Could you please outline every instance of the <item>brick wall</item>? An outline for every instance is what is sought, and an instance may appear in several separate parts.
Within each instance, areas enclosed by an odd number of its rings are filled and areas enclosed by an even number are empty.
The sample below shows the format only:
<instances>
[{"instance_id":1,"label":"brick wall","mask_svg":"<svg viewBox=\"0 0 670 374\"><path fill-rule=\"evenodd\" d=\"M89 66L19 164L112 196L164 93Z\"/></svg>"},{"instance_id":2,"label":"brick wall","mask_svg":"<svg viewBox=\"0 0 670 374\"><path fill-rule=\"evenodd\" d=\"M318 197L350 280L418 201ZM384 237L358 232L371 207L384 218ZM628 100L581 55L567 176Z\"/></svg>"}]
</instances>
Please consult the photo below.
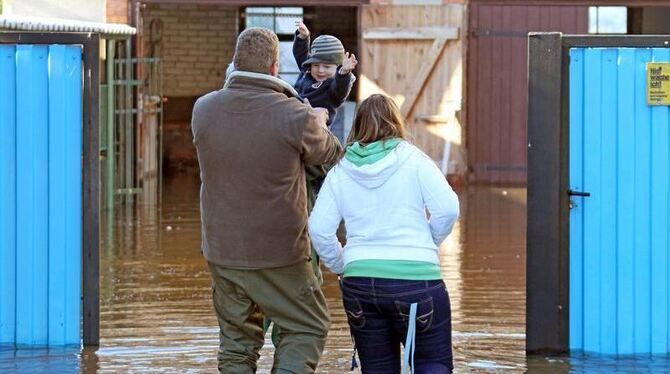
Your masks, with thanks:
<instances>
[{"instance_id":1,"label":"brick wall","mask_svg":"<svg viewBox=\"0 0 670 374\"><path fill-rule=\"evenodd\" d=\"M106 0L106 18L107 22L114 23L128 23L128 0Z\"/></svg>"},{"instance_id":2,"label":"brick wall","mask_svg":"<svg viewBox=\"0 0 670 374\"><path fill-rule=\"evenodd\" d=\"M215 5L175 4L147 4L141 11L143 40L143 55L147 57L154 56L163 58L163 93L168 99L164 107L164 148L163 161L165 170L176 170L186 167L198 167L190 129L190 120L193 104L196 98L206 93L223 87L225 70L232 58L238 31L238 7Z\"/></svg>"},{"instance_id":3,"label":"brick wall","mask_svg":"<svg viewBox=\"0 0 670 374\"><path fill-rule=\"evenodd\" d=\"M232 59L238 28L238 8L215 5L169 4L147 4L142 13L145 55L150 55L153 42L156 57L162 57L164 65L163 87L165 97L193 97L220 88L223 84L226 66ZM152 25L153 20L159 20L162 25L162 31L156 24Z\"/></svg>"}]
</instances>

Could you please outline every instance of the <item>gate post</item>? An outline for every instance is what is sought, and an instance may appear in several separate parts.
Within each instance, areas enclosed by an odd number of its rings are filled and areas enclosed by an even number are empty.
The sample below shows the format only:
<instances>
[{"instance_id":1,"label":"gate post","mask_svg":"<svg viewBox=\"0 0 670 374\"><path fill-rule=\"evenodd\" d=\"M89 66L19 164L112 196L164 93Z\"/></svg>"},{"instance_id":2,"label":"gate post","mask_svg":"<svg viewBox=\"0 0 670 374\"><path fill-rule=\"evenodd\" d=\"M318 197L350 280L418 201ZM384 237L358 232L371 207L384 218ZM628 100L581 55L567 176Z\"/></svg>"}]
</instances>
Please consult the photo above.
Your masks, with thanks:
<instances>
[{"instance_id":1,"label":"gate post","mask_svg":"<svg viewBox=\"0 0 670 374\"><path fill-rule=\"evenodd\" d=\"M568 278L569 273L568 242L564 237L566 223L562 219L562 210L567 210L566 195L559 193L566 190L562 158L567 156L567 152L561 152L562 145L567 142L567 130L562 124L562 74L562 33L530 33L529 38L529 67L528 134L527 249L526 351L530 353L551 352L566 352L568 348Z\"/></svg>"},{"instance_id":2,"label":"gate post","mask_svg":"<svg viewBox=\"0 0 670 374\"><path fill-rule=\"evenodd\" d=\"M100 56L100 39L99 34L88 34L87 42L84 46L84 120L83 140L84 142L83 157L84 181L82 201L83 237L83 324L83 345L88 346L95 346L99 345L99 250L99 213L100 209L99 188L100 184L99 161L99 155L100 105L99 101L100 87ZM87 170L90 174L86 179Z\"/></svg>"}]
</instances>

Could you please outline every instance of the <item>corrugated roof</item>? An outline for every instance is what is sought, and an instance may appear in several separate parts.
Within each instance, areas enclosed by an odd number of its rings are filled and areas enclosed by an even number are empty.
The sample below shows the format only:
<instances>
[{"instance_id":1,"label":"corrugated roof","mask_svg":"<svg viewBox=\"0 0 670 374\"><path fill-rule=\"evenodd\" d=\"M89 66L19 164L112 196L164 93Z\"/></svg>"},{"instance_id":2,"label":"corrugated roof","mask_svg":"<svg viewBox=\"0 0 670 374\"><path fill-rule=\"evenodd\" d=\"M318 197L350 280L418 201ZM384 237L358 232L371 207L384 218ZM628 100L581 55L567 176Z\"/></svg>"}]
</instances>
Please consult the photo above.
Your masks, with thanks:
<instances>
[{"instance_id":1,"label":"corrugated roof","mask_svg":"<svg viewBox=\"0 0 670 374\"><path fill-rule=\"evenodd\" d=\"M0 15L0 29L11 30L42 31L73 32L90 32L111 35L132 35L136 34L136 29L125 24L105 23L54 18L20 16L4 15Z\"/></svg>"}]
</instances>

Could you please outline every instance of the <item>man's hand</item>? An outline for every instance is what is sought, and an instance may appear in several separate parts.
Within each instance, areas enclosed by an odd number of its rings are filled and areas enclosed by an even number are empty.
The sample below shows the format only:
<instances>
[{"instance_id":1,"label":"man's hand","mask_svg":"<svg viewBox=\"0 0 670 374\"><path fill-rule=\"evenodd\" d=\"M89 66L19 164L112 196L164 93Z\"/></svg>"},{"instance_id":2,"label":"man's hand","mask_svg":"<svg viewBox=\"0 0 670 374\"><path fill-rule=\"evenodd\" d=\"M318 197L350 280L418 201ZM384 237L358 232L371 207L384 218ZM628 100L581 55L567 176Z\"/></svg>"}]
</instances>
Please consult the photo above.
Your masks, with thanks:
<instances>
[{"instance_id":1,"label":"man's hand","mask_svg":"<svg viewBox=\"0 0 670 374\"><path fill-rule=\"evenodd\" d=\"M329 118L329 114L327 109L318 107L317 108L313 108L314 110L317 114L322 120L323 125L327 127L326 125L327 121Z\"/></svg>"},{"instance_id":2,"label":"man's hand","mask_svg":"<svg viewBox=\"0 0 670 374\"><path fill-rule=\"evenodd\" d=\"M313 108L317 115L321 120L322 118L322 124L327 127L326 123L329 118L329 114L327 109L319 107ZM308 99L304 97L303 102L303 103L311 107L311 105Z\"/></svg>"},{"instance_id":3,"label":"man's hand","mask_svg":"<svg viewBox=\"0 0 670 374\"><path fill-rule=\"evenodd\" d=\"M300 39L305 39L310 36L310 31L302 21L296 21L295 24L297 28L298 33L298 37L302 38Z\"/></svg>"},{"instance_id":4,"label":"man's hand","mask_svg":"<svg viewBox=\"0 0 670 374\"><path fill-rule=\"evenodd\" d=\"M339 72L340 74L345 75L349 73L354 70L357 65L358 62L355 55L352 53L347 52L345 55L345 58L343 62Z\"/></svg>"}]
</instances>

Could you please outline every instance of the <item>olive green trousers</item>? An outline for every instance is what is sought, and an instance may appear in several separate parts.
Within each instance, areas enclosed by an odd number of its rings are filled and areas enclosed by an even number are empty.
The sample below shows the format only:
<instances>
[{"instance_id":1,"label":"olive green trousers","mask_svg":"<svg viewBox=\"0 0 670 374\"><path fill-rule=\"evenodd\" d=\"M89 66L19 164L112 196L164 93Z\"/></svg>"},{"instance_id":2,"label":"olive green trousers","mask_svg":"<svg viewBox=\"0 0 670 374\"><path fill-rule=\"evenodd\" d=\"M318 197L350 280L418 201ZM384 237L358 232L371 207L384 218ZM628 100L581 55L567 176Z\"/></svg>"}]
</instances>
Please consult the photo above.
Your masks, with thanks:
<instances>
[{"instance_id":1,"label":"olive green trousers","mask_svg":"<svg viewBox=\"0 0 670 374\"><path fill-rule=\"evenodd\" d=\"M220 329L220 344L218 356L218 367L220 372L228 374L242 374L255 373L260 350L264 345L263 318L268 318L279 328L278 340L275 352L272 373L297 373L301 374L314 373L323 350L330 322L326 301L311 263L306 260L300 263L278 268L250 270L226 268L209 263L209 267L213 282L213 301Z\"/></svg>"}]
</instances>

